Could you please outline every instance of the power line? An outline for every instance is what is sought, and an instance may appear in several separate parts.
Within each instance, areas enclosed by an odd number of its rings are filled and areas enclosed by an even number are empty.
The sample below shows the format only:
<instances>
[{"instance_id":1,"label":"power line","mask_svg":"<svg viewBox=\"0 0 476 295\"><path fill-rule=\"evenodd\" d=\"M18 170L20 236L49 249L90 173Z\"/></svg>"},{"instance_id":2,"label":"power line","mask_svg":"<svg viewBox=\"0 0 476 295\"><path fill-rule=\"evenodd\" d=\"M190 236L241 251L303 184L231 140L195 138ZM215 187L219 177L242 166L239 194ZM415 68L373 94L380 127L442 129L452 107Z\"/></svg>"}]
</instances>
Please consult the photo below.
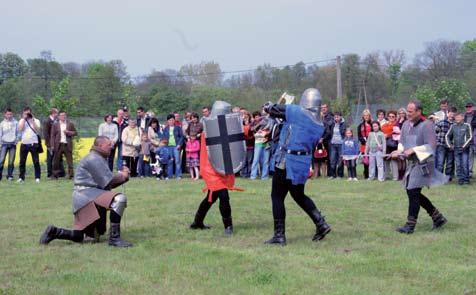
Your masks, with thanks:
<instances>
[{"instance_id":1,"label":"power line","mask_svg":"<svg viewBox=\"0 0 476 295\"><path fill-rule=\"evenodd\" d=\"M174 74L168 74L164 72L159 72L159 74L145 75L134 76L129 78L129 80L138 80L154 78L164 78L162 77L175 78L197 77L204 76L211 76L222 75L237 74L249 72L253 72L263 67L264 66L258 66L258 67L246 69L238 70L234 70L215 72L211 72L192 74L184 74L180 73ZM299 64L301 64L305 66L335 61L337 58L331 58L329 59L324 59L308 62L299 62L295 64L291 64L276 66L271 66L266 69L282 69L286 67L290 67ZM55 79L57 80L69 77L69 78L79 80L105 80L119 78L114 76L109 77L99 76L94 77L68 76L61 77L57 76L48 76L48 79ZM20 76L27 79L38 80L45 80L45 77L37 76L30 76Z\"/></svg>"}]
</instances>

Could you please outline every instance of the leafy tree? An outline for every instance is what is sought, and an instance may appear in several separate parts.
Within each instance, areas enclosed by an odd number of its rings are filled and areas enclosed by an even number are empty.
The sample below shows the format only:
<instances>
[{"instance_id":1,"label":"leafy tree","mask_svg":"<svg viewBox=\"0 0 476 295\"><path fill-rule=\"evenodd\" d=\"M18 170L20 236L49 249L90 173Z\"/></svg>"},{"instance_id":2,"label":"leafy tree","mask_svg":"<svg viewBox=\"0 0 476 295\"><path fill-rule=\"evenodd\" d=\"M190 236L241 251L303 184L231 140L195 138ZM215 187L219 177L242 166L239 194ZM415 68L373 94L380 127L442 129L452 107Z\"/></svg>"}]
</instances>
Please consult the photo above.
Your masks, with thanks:
<instances>
[{"instance_id":1,"label":"leafy tree","mask_svg":"<svg viewBox=\"0 0 476 295\"><path fill-rule=\"evenodd\" d=\"M21 57L13 53L8 52L4 54L0 54L0 84L1 84L8 79L17 78L23 76L27 72L28 68L26 64Z\"/></svg>"}]
</instances>

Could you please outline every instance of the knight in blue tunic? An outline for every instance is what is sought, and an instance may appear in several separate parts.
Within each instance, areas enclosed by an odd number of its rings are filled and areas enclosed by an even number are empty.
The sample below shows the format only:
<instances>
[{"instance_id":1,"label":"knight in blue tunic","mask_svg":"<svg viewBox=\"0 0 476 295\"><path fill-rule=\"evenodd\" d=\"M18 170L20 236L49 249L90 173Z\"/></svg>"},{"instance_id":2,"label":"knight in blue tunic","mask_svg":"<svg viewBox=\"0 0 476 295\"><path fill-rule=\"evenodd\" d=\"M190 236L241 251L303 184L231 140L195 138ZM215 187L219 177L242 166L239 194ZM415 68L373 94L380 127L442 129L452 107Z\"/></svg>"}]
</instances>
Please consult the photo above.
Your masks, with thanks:
<instances>
[{"instance_id":1,"label":"knight in blue tunic","mask_svg":"<svg viewBox=\"0 0 476 295\"><path fill-rule=\"evenodd\" d=\"M322 239L331 231L331 227L328 225L313 201L304 194L305 183L308 178L309 169L311 165L313 149L323 134L324 127L320 117L320 110L321 96L318 90L313 87L305 90L298 105L291 105L273 104L269 102L264 105L264 110L272 117L280 119L284 121L280 134L278 147L271 160L270 170L274 171L272 182L272 189L271 194L274 223L274 236L265 243L286 245L285 230L285 210L284 201L288 191L296 202L309 216L316 226L316 231L312 241L318 241Z\"/></svg>"}]
</instances>

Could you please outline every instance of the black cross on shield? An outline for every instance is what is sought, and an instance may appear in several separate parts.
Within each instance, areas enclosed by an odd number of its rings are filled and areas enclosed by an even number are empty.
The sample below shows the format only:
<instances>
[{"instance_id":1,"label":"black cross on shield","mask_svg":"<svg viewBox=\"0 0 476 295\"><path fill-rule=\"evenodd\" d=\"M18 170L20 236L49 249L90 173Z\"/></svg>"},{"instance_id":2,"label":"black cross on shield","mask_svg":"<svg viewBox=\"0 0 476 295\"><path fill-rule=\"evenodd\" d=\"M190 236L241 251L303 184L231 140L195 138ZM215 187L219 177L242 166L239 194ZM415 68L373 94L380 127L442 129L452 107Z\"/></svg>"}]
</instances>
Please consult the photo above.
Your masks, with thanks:
<instances>
[{"instance_id":1,"label":"black cross on shield","mask_svg":"<svg viewBox=\"0 0 476 295\"><path fill-rule=\"evenodd\" d=\"M224 175L233 175L237 169L241 169L241 167L237 165L237 158L241 163L245 151L243 127L242 126L241 119L238 114L229 114L227 115L218 115L216 119L206 120L205 123L205 129L207 130L206 139L206 144L209 149L209 158L212 165L218 171L216 161L218 158L223 160ZM220 150L213 150L217 152L221 151L222 157L211 154L210 146L220 146ZM230 134L230 129L234 130L234 133ZM234 143L242 142L242 144L234 144ZM233 127L228 125L233 124Z\"/></svg>"}]
</instances>

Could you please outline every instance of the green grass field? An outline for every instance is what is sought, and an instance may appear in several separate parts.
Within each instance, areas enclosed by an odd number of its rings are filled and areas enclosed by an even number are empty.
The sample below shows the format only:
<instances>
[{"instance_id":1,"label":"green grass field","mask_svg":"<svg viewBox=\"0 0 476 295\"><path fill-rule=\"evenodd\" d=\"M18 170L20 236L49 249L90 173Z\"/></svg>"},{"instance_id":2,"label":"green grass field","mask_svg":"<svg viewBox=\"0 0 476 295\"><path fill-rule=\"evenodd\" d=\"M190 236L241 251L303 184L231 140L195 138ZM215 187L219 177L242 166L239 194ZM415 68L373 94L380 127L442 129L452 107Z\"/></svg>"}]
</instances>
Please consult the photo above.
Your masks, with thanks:
<instances>
[{"instance_id":1,"label":"green grass field","mask_svg":"<svg viewBox=\"0 0 476 295\"><path fill-rule=\"evenodd\" d=\"M442 231L431 232L431 220L423 210L414 235L402 235L393 230L406 219L407 198L397 182L378 183L317 180L309 181L306 191L317 203L334 229L325 240L316 243L311 241L315 226L289 196L286 202L288 247L267 246L262 243L272 235L272 223L270 195L271 181L253 181L237 179L238 184L247 190L242 193L231 193L235 233L231 238L225 237L217 205L213 207L205 221L214 227L207 231L193 231L188 228L199 202L205 195L201 193L202 183L193 183L189 180L160 182L150 179L133 179L126 187L129 203L123 237L136 245L132 249L118 249L107 246L104 236L100 244L75 244L65 241L54 241L48 246L38 245L39 237L47 223L69 228L72 224L71 203L72 182L66 181L44 181L36 186L31 179L24 184L0 182L0 294L476 294L476 197L474 185L462 187L453 184L425 191L439 209L445 214L449 221Z\"/></svg>"}]
</instances>

